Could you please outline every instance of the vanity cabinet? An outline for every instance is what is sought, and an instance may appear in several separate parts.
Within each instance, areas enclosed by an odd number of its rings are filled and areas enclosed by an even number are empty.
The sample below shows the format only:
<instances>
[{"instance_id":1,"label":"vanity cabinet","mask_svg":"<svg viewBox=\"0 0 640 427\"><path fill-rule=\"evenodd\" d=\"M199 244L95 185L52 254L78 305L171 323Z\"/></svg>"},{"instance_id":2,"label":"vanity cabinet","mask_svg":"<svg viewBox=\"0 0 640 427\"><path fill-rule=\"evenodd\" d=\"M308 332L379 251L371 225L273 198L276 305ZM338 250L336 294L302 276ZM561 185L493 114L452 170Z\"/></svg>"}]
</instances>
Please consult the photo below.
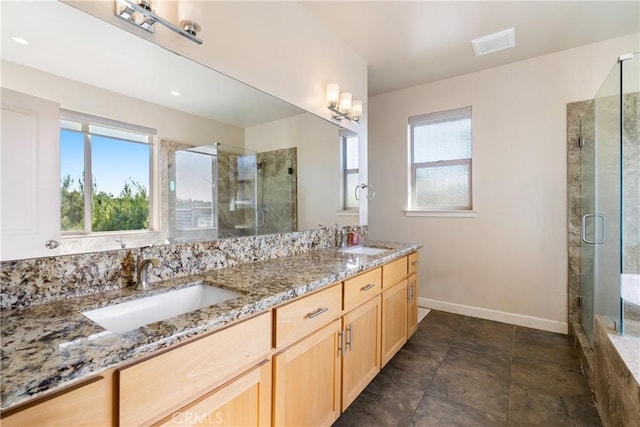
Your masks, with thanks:
<instances>
[{"instance_id":1,"label":"vanity cabinet","mask_svg":"<svg viewBox=\"0 0 640 427\"><path fill-rule=\"evenodd\" d=\"M291 426L331 425L358 396L417 329L417 252L394 261L277 306L273 309L116 369L101 373L99 377L2 413L2 426L47 425L83 426L198 425Z\"/></svg>"},{"instance_id":2,"label":"vanity cabinet","mask_svg":"<svg viewBox=\"0 0 640 427\"><path fill-rule=\"evenodd\" d=\"M275 321L274 342L274 348L282 348L287 345L292 343L317 329L328 321L339 317L342 312L342 289L338 283L329 287L302 297L273 309Z\"/></svg>"},{"instance_id":3,"label":"vanity cabinet","mask_svg":"<svg viewBox=\"0 0 640 427\"><path fill-rule=\"evenodd\" d=\"M3 414L0 424L4 427L45 426L105 426L111 425L111 403L108 391L108 381L102 377L98 377L49 397L37 401L23 409Z\"/></svg>"},{"instance_id":4,"label":"vanity cabinet","mask_svg":"<svg viewBox=\"0 0 640 427\"><path fill-rule=\"evenodd\" d=\"M403 279L382 293L382 313L381 362L383 367L397 352L404 345L407 340L407 279Z\"/></svg>"},{"instance_id":5,"label":"vanity cabinet","mask_svg":"<svg viewBox=\"0 0 640 427\"><path fill-rule=\"evenodd\" d=\"M219 408L229 401L229 394L233 395L232 388L223 393L210 393L232 379L267 360L271 349L271 313L264 313L178 347L173 348L161 354L133 364L118 371L119 399L119 422L121 426L146 425L155 423L168 417L179 416L180 409L200 401L208 396L206 406L210 408ZM226 396L221 401L215 399L221 396Z\"/></svg>"},{"instance_id":6,"label":"vanity cabinet","mask_svg":"<svg viewBox=\"0 0 640 427\"><path fill-rule=\"evenodd\" d=\"M271 418L272 366L270 361L264 361L237 378L205 395L193 403L175 412L157 424L159 426L196 426L201 425L232 426L260 426L265 427L271 425Z\"/></svg>"},{"instance_id":7,"label":"vanity cabinet","mask_svg":"<svg viewBox=\"0 0 640 427\"><path fill-rule=\"evenodd\" d=\"M344 343L342 353L342 412L349 406L381 370L380 357L381 343L380 339L381 311L381 298L378 293L367 302L353 309L342 317L343 325Z\"/></svg>"},{"instance_id":8,"label":"vanity cabinet","mask_svg":"<svg viewBox=\"0 0 640 427\"><path fill-rule=\"evenodd\" d=\"M408 280L407 297L408 304L407 311L407 338L409 338L416 332L418 323L418 287L417 272L419 261L418 252L412 252L408 257L408 272L409 276Z\"/></svg>"},{"instance_id":9,"label":"vanity cabinet","mask_svg":"<svg viewBox=\"0 0 640 427\"><path fill-rule=\"evenodd\" d=\"M407 339L409 338L416 332L418 323L418 307L417 274L414 273L410 275L408 279L407 290Z\"/></svg>"},{"instance_id":10,"label":"vanity cabinet","mask_svg":"<svg viewBox=\"0 0 640 427\"><path fill-rule=\"evenodd\" d=\"M330 425L340 416L341 342L341 320L338 318L274 356L273 426L299 426Z\"/></svg>"}]
</instances>

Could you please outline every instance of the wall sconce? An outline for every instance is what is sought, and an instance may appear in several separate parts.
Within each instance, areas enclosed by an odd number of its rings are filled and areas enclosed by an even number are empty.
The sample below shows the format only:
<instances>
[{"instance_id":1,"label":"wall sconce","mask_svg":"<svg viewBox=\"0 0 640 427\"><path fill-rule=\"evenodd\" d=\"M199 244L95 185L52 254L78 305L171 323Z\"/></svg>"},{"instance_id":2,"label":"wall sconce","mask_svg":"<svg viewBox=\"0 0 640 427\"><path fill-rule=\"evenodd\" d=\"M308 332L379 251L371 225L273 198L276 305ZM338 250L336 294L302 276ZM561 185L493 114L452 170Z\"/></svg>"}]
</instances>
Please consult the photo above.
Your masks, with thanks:
<instances>
[{"instance_id":1,"label":"wall sconce","mask_svg":"<svg viewBox=\"0 0 640 427\"><path fill-rule=\"evenodd\" d=\"M195 36L202 29L197 22L200 18L200 12L199 7L196 2L183 0L178 2L179 27L157 15L153 9L151 0L116 0L116 6L115 15L151 33L154 32L154 24L158 23L175 32L200 45L204 42Z\"/></svg>"},{"instance_id":2,"label":"wall sconce","mask_svg":"<svg viewBox=\"0 0 640 427\"><path fill-rule=\"evenodd\" d=\"M326 107L334 113L333 119L340 120L345 119L350 121L353 123L358 124L363 110L363 102L358 100L352 101L352 94L348 92L340 93L339 86L338 84L328 84L326 90L326 99L328 106Z\"/></svg>"}]
</instances>

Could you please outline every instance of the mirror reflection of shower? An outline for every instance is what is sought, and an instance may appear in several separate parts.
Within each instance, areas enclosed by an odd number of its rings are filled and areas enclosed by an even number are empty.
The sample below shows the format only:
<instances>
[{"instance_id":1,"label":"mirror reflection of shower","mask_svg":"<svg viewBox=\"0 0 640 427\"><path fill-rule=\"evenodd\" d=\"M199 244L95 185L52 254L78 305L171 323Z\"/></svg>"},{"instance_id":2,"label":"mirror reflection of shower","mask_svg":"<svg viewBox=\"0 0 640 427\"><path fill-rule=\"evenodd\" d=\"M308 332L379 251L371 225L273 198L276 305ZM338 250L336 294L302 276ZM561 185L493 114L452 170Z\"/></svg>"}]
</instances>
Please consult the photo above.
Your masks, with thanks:
<instances>
[{"instance_id":1,"label":"mirror reflection of shower","mask_svg":"<svg viewBox=\"0 0 640 427\"><path fill-rule=\"evenodd\" d=\"M195 146L163 140L163 149L168 172L167 183L162 185L165 189L164 203L169 207L167 216L164 220L169 227L168 239L173 242L202 240L297 231L297 199L296 148L291 148L260 153L246 149L217 143L205 146Z\"/></svg>"},{"instance_id":2,"label":"mirror reflection of shower","mask_svg":"<svg viewBox=\"0 0 640 427\"><path fill-rule=\"evenodd\" d=\"M257 210L258 234L267 234L297 231L297 175L295 171L297 160L297 148L289 148L257 153L257 162L256 166L258 195L257 200Z\"/></svg>"}]
</instances>

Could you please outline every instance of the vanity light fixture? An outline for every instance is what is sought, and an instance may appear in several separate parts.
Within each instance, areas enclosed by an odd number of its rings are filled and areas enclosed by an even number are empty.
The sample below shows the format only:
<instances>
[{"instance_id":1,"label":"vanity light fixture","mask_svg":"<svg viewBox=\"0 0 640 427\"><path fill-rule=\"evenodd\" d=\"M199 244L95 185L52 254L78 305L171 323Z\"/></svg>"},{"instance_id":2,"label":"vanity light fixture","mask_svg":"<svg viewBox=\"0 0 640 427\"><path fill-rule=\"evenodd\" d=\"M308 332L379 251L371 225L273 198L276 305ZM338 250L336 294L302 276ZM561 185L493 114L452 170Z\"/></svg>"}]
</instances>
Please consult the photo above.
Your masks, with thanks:
<instances>
[{"instance_id":1,"label":"vanity light fixture","mask_svg":"<svg viewBox=\"0 0 640 427\"><path fill-rule=\"evenodd\" d=\"M115 15L151 33L154 33L154 24L158 23L175 32L200 45L204 42L196 36L202 27L196 21L200 19L199 12L199 8L195 1L182 0L178 2L179 27L158 15L153 11L152 0L116 0L115 4L116 6Z\"/></svg>"},{"instance_id":2,"label":"vanity light fixture","mask_svg":"<svg viewBox=\"0 0 640 427\"><path fill-rule=\"evenodd\" d=\"M348 92L340 93L339 86L338 84L328 84L326 88L326 94L327 108L334 113L333 119L340 120L346 119L355 124L358 124L363 110L363 102L359 100L352 100L352 94Z\"/></svg>"}]
</instances>

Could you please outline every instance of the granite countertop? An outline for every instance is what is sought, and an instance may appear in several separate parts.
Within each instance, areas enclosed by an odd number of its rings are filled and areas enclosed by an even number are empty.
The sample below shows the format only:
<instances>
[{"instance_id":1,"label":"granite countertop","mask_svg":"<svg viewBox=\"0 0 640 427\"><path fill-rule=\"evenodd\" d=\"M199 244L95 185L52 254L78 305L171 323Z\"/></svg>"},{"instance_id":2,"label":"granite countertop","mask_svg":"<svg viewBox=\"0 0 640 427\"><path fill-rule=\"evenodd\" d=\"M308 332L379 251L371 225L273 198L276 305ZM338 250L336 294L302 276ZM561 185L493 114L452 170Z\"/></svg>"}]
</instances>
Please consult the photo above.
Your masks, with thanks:
<instances>
[{"instance_id":1,"label":"granite countertop","mask_svg":"<svg viewBox=\"0 0 640 427\"><path fill-rule=\"evenodd\" d=\"M378 255L362 255L346 254L334 249L319 249L302 254L245 264L212 271L206 274L153 283L149 291L136 291L130 288L59 301L23 309L3 310L1 314L1 357L0 410L12 407L40 394L73 384L106 370L204 333L212 331L229 323L267 310L274 306L393 260L419 249L423 245L386 242L368 242L367 246L381 247L389 250ZM167 290L202 283L217 286L239 292L240 297L122 333L111 333L84 316L83 311L163 292Z\"/></svg>"}]
</instances>

